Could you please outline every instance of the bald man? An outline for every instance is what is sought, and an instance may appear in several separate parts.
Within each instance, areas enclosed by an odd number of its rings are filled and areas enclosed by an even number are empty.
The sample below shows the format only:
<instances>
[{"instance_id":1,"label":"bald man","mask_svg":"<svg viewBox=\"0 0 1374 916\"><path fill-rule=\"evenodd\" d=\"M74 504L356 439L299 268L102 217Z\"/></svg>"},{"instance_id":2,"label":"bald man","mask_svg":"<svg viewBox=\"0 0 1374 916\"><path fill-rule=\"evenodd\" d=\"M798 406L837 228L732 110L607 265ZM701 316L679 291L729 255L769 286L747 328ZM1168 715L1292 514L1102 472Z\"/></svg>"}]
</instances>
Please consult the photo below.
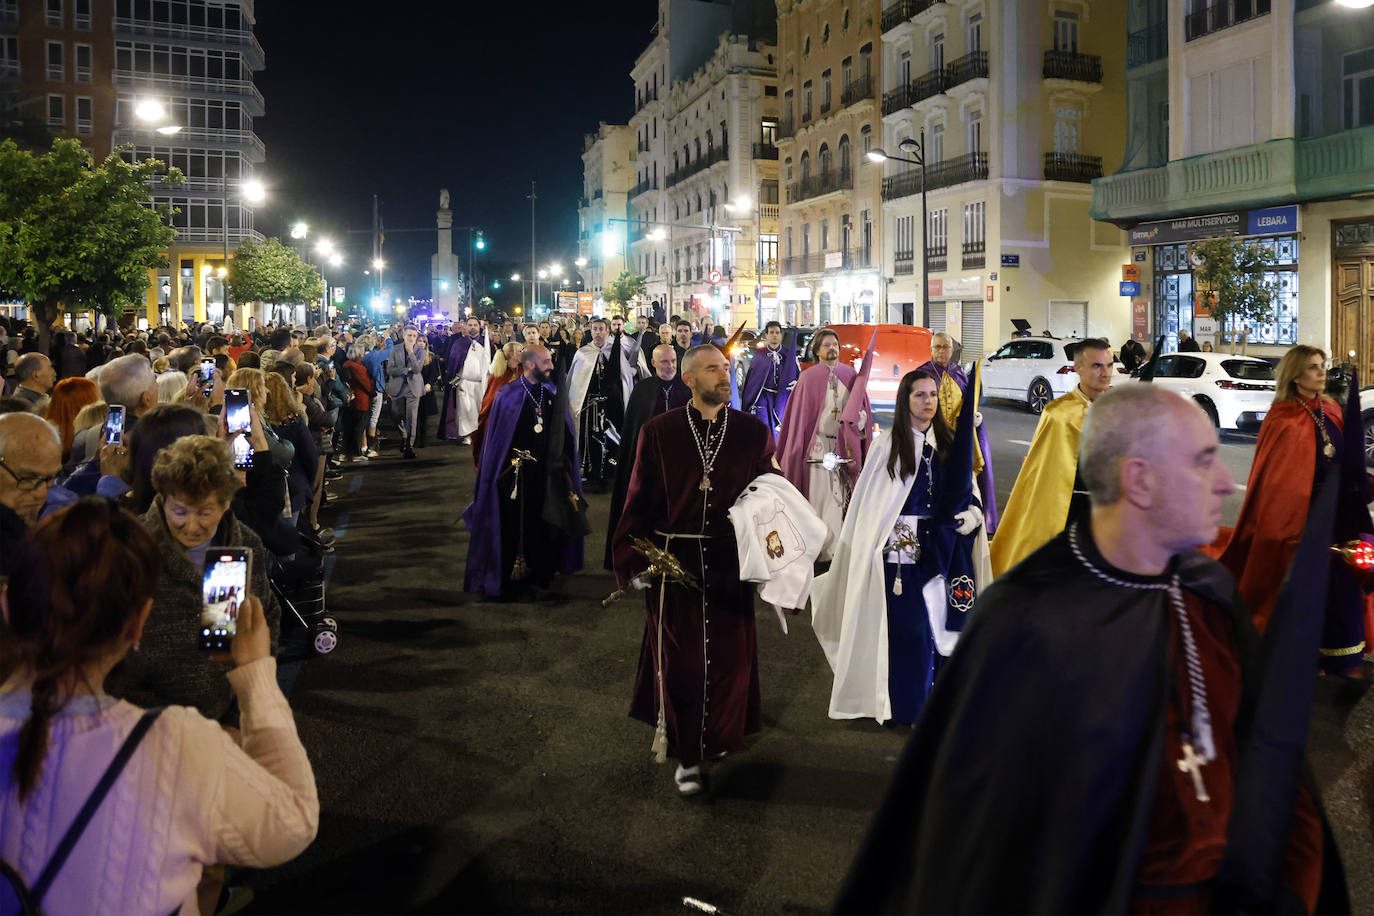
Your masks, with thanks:
<instances>
[{"instance_id":1,"label":"bald man","mask_svg":"<svg viewBox=\"0 0 1374 916\"><path fill-rule=\"evenodd\" d=\"M10 571L8 564L14 560L18 543L28 526L37 521L48 495L49 490L61 468L61 441L56 427L36 415L27 413L0 414L0 576L7 576Z\"/></svg>"},{"instance_id":2,"label":"bald man","mask_svg":"<svg viewBox=\"0 0 1374 916\"><path fill-rule=\"evenodd\" d=\"M668 411L684 406L691 399L691 391L682 380L679 372L677 352L670 342L658 344L652 352L653 375L636 383L627 405L616 462L608 524L604 564L607 570L613 570L613 538L623 507L635 459L640 429L652 418Z\"/></svg>"}]
</instances>

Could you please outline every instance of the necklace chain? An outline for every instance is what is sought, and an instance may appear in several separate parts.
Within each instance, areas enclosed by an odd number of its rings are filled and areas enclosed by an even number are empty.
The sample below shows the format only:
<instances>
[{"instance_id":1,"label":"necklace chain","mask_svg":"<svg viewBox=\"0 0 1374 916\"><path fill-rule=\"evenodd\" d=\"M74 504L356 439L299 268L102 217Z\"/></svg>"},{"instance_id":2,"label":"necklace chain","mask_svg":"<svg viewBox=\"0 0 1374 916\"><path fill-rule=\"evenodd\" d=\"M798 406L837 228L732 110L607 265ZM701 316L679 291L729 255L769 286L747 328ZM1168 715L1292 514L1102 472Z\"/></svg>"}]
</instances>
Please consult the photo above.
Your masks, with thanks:
<instances>
[{"instance_id":1,"label":"necklace chain","mask_svg":"<svg viewBox=\"0 0 1374 916\"><path fill-rule=\"evenodd\" d=\"M720 430L713 445L712 441L714 422L701 418L708 424L704 442L692 418L693 413L700 415L699 411L689 403L689 409L686 413L690 430L702 464L704 479L709 479L716 459L724 442L728 420L728 411L724 411L720 424Z\"/></svg>"},{"instance_id":2,"label":"necklace chain","mask_svg":"<svg viewBox=\"0 0 1374 916\"><path fill-rule=\"evenodd\" d=\"M539 398L536 400L526 379L522 375L521 379L522 387L527 397L534 408L537 420L542 419L542 403L544 396L544 391L541 383L535 386L539 391Z\"/></svg>"},{"instance_id":3,"label":"necklace chain","mask_svg":"<svg viewBox=\"0 0 1374 916\"><path fill-rule=\"evenodd\" d=\"M1334 452L1334 445L1326 428L1326 414L1320 393L1317 398L1317 409L1315 413L1307 405L1300 395L1296 398L1299 404L1313 421L1323 443L1324 452L1329 451Z\"/></svg>"},{"instance_id":4,"label":"necklace chain","mask_svg":"<svg viewBox=\"0 0 1374 916\"><path fill-rule=\"evenodd\" d=\"M1196 739L1197 748L1205 762L1214 761L1217 755L1207 699L1205 680L1191 625L1185 608L1179 576L1175 572L1167 583L1146 583L1130 582L1114 577L1097 567L1086 557L1079 543L1079 524L1075 521L1068 529L1069 544L1074 555L1083 566L1101 580L1118 587L1145 590L1167 591L1181 630L1190 689L1192 733L1184 732L1185 740Z\"/></svg>"}]
</instances>

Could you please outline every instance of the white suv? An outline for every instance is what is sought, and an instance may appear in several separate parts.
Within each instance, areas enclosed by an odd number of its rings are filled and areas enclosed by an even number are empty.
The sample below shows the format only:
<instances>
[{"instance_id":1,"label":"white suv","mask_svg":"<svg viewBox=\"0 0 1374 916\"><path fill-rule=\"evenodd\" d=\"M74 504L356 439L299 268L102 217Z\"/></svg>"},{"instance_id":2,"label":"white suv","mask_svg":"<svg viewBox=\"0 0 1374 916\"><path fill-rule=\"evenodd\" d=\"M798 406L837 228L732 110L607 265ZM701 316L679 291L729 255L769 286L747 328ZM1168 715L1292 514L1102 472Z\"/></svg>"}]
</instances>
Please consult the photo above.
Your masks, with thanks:
<instances>
[{"instance_id":1,"label":"white suv","mask_svg":"<svg viewBox=\"0 0 1374 916\"><path fill-rule=\"evenodd\" d=\"M1009 340L983 358L979 371L983 396L1021 401L1034 413L1039 414L1048 402L1071 391L1079 381L1066 351L1080 341L1041 337L1028 337Z\"/></svg>"},{"instance_id":2,"label":"white suv","mask_svg":"<svg viewBox=\"0 0 1374 916\"><path fill-rule=\"evenodd\" d=\"M1270 363L1258 358L1215 352L1186 352L1160 355L1154 377L1154 383L1175 391L1197 402L1220 430L1256 431L1269 410L1275 395L1275 373ZM1138 369L1131 377L1131 381L1138 381Z\"/></svg>"}]
</instances>

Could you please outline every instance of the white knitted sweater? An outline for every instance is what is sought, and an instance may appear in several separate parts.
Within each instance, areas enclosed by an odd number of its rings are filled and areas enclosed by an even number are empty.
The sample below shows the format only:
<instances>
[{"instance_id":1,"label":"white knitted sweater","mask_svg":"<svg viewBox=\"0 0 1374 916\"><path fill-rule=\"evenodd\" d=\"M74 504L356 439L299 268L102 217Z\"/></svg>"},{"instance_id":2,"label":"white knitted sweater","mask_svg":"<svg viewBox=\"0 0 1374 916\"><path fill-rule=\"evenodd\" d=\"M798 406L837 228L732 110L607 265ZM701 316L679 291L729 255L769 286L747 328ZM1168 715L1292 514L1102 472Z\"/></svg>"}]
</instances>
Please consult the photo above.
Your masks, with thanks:
<instances>
[{"instance_id":1,"label":"white knitted sweater","mask_svg":"<svg viewBox=\"0 0 1374 916\"><path fill-rule=\"evenodd\" d=\"M288 705L276 682L276 661L267 657L227 673L241 706L241 746L218 725L187 707L170 707L158 718L105 799L42 902L43 912L163 916L180 908L182 914L198 913L195 890L205 864L223 863L265 868L289 860L305 849L317 834L319 806L313 775ZM143 710L107 696L76 698L55 718L39 784L23 805L12 774L18 735L29 709L29 694L0 694L0 855L32 885ZM13 903L7 883L0 880L0 902Z\"/></svg>"}]
</instances>

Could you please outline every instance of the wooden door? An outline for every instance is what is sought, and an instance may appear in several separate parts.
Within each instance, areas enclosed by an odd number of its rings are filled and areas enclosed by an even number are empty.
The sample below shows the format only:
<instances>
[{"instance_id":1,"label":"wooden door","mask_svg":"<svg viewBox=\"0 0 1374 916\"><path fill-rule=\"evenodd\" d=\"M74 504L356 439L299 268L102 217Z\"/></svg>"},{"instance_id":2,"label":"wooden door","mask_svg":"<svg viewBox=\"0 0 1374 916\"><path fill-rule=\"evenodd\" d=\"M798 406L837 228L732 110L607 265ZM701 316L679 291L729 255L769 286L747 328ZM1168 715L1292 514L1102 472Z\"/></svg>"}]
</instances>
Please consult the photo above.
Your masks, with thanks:
<instances>
[{"instance_id":1,"label":"wooden door","mask_svg":"<svg viewBox=\"0 0 1374 916\"><path fill-rule=\"evenodd\" d=\"M1332 326L1332 358L1342 360L1351 359L1357 368L1362 388L1374 383L1374 256L1338 258L1335 263Z\"/></svg>"}]
</instances>

